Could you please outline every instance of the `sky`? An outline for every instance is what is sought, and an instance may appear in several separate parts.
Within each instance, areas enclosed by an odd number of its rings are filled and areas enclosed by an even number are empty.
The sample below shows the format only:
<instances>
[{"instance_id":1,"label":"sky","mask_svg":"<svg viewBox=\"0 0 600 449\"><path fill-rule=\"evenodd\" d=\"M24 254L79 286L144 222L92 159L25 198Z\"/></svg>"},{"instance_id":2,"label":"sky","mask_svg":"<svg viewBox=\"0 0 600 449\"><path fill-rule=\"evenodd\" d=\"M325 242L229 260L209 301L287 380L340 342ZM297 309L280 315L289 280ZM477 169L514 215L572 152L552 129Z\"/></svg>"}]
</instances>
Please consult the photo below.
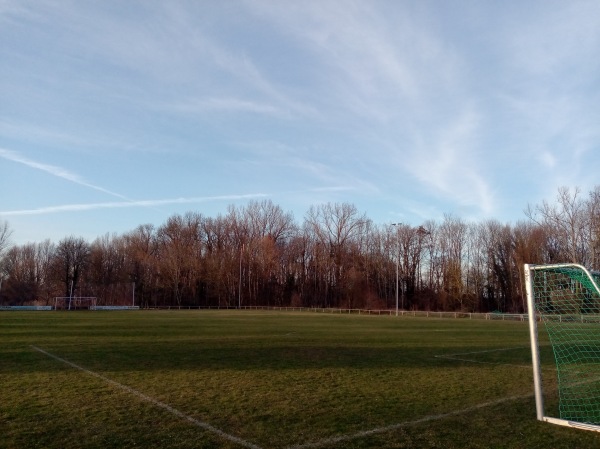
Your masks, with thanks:
<instances>
[{"instance_id":1,"label":"sky","mask_svg":"<svg viewBox=\"0 0 600 449\"><path fill-rule=\"evenodd\" d=\"M526 220L524 208L555 198L559 187L580 188L585 195L600 183L600 1L540 1L268 0L114 0L92 1L0 0L0 220L9 223L15 245L74 236L92 240L108 233L124 234L143 224L162 225L170 216L191 211L214 217L252 201L270 200L301 223L309 208L324 203L352 203L377 225L399 222L415 226L450 215L469 221L497 220L508 224Z\"/></svg>"}]
</instances>

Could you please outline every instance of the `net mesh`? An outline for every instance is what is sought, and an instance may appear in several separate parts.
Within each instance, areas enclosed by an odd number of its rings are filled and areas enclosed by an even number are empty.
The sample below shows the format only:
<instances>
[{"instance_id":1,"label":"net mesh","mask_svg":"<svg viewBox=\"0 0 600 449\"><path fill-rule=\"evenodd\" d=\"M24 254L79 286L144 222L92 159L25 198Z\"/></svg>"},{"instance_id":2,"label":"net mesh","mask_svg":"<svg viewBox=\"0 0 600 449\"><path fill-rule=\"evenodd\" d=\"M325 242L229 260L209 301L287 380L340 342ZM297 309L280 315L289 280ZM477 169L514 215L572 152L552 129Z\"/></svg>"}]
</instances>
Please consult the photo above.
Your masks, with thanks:
<instances>
[{"instance_id":1,"label":"net mesh","mask_svg":"<svg viewBox=\"0 0 600 449\"><path fill-rule=\"evenodd\" d=\"M72 297L54 297L54 306L55 310L73 310L88 309L92 310L96 308L97 301L97 297Z\"/></svg>"},{"instance_id":2,"label":"net mesh","mask_svg":"<svg viewBox=\"0 0 600 449\"><path fill-rule=\"evenodd\" d=\"M537 269L532 272L534 301L537 314L541 316L550 339L557 368L559 396L559 413L561 419L591 424L600 425L600 292L597 287L600 283L600 275L591 273L579 266L561 266Z\"/></svg>"}]
</instances>

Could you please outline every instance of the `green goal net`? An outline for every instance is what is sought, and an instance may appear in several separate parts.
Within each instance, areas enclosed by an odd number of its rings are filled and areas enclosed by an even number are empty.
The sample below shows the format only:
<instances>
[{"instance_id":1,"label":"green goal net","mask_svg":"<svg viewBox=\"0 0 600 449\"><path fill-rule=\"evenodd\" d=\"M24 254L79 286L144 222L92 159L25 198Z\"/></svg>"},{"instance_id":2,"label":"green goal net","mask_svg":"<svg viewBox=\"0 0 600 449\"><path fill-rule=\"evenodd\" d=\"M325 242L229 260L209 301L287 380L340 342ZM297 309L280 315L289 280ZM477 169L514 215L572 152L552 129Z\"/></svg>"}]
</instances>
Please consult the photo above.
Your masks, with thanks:
<instances>
[{"instance_id":1,"label":"green goal net","mask_svg":"<svg viewBox=\"0 0 600 449\"><path fill-rule=\"evenodd\" d=\"M525 277L526 277L535 390L538 419L564 425L600 431L600 274L590 272L580 265L572 264L558 265L525 265ZM558 417L545 416L544 403L537 334L537 322L542 323L547 332L556 364L559 403L558 408Z\"/></svg>"}]
</instances>

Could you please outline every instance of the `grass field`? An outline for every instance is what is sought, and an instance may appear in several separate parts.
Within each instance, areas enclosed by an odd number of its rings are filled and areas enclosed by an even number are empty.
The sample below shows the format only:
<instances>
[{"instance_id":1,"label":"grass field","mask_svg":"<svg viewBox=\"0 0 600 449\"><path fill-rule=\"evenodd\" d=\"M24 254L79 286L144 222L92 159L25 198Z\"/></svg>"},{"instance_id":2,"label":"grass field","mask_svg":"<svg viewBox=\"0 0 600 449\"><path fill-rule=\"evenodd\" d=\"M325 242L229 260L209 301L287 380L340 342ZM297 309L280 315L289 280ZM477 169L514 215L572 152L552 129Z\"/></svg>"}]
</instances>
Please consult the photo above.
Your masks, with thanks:
<instances>
[{"instance_id":1,"label":"grass field","mask_svg":"<svg viewBox=\"0 0 600 449\"><path fill-rule=\"evenodd\" d=\"M319 448L599 448L600 434L536 422L526 322L382 317L307 313L235 311L128 311L124 312L4 312L0 314L0 448L206 448L302 449ZM549 408L556 407L549 347L541 348Z\"/></svg>"}]
</instances>

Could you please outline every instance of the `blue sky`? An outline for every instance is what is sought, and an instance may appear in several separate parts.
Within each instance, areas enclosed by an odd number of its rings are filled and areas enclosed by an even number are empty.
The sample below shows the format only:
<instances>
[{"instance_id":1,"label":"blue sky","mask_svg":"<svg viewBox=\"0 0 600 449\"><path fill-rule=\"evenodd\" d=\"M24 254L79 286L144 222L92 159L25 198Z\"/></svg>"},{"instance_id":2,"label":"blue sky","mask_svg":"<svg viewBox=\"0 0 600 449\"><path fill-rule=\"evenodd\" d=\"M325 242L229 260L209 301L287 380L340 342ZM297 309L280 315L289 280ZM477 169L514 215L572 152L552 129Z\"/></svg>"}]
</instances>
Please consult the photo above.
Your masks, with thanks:
<instances>
[{"instance_id":1,"label":"blue sky","mask_svg":"<svg viewBox=\"0 0 600 449\"><path fill-rule=\"evenodd\" d=\"M172 214L193 210L211 216L226 213L228 204L242 205L253 199L270 199L301 221L310 206L325 202L351 202L376 223L402 222L414 225L451 214L469 221L495 219L512 224L525 219L524 207L555 198L559 186L580 187L585 194L600 182L600 3L596 1L274 1L86 1L0 0L0 220L9 221L15 244L76 235L90 240L107 233L124 233L144 223L161 224Z\"/></svg>"}]
</instances>

